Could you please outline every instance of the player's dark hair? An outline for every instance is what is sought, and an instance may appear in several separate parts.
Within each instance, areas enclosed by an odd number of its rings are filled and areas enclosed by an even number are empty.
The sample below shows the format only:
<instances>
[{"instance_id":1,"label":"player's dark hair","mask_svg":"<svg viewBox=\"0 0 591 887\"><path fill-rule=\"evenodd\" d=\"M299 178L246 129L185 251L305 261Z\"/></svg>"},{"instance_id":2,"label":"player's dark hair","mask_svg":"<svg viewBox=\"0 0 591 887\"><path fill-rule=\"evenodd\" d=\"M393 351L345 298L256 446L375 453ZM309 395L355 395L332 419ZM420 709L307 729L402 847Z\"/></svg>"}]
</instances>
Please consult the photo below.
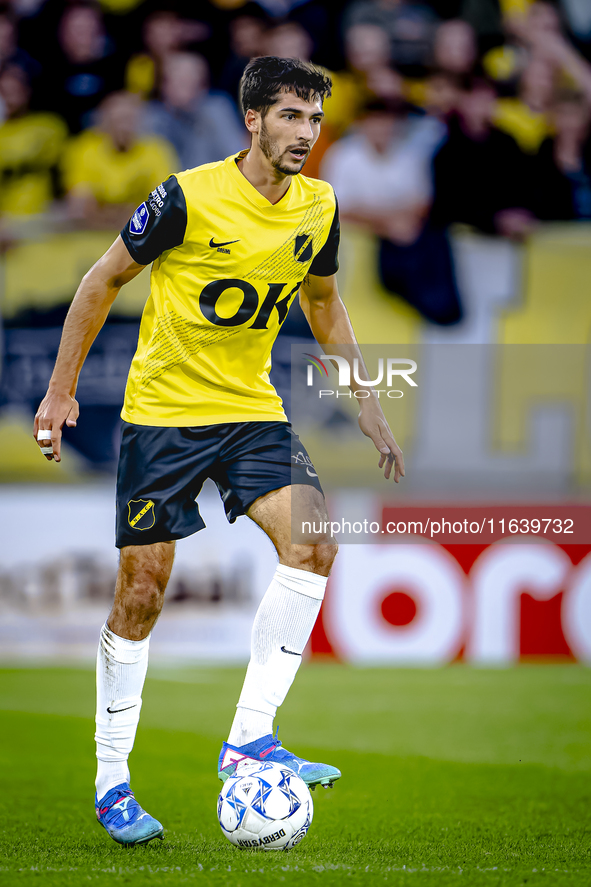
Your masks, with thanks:
<instances>
[{"instance_id":1,"label":"player's dark hair","mask_svg":"<svg viewBox=\"0 0 591 887\"><path fill-rule=\"evenodd\" d=\"M326 73L314 65L295 58L281 58L273 56L262 56L250 60L243 73L240 83L240 104L244 115L248 109L261 112L264 117L270 107L278 101L279 96L282 92L291 91L301 98L307 101L318 98L322 101L331 94L332 80Z\"/></svg>"}]
</instances>

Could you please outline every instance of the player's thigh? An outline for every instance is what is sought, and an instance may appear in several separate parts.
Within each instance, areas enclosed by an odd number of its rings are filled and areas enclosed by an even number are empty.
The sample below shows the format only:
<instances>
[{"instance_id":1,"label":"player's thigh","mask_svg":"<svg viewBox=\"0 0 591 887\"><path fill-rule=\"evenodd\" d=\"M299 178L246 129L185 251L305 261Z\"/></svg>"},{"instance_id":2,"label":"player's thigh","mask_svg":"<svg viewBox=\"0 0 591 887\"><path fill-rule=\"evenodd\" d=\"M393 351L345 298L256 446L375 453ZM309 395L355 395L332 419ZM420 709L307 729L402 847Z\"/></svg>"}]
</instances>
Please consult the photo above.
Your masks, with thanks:
<instances>
[{"instance_id":1,"label":"player's thigh","mask_svg":"<svg viewBox=\"0 0 591 887\"><path fill-rule=\"evenodd\" d=\"M255 500L247 511L248 516L264 530L274 544L281 562L287 565L328 575L337 550L336 542L332 536L326 503L323 494L313 486L305 484L293 484L270 492Z\"/></svg>"},{"instance_id":2,"label":"player's thigh","mask_svg":"<svg viewBox=\"0 0 591 887\"><path fill-rule=\"evenodd\" d=\"M298 485L313 487L322 495L322 487L309 457L303 445L289 424L285 422L264 422L236 423L228 427L221 450L219 463L213 476L221 495L228 518L231 523L240 515L247 514L255 502L285 487ZM290 518L290 505L282 505L280 509L286 520ZM302 501L303 509L307 508L308 498L298 497L297 502ZM292 500L292 506L297 503Z\"/></svg>"}]
</instances>

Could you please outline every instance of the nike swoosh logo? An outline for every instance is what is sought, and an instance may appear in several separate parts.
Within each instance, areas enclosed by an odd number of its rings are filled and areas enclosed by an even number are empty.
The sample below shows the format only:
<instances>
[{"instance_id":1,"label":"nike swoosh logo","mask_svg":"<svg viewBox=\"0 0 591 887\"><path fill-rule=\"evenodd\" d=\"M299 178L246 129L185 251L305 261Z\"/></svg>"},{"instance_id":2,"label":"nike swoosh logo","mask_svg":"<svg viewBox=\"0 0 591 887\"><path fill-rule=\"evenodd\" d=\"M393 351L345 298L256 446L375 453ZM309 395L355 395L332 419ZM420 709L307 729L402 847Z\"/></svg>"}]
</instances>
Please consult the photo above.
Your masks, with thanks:
<instances>
[{"instance_id":1,"label":"nike swoosh logo","mask_svg":"<svg viewBox=\"0 0 591 887\"><path fill-rule=\"evenodd\" d=\"M107 708L107 712L110 713L117 713L125 711L130 709L134 707L138 704L134 704L134 705L118 710L113 710L108 707Z\"/></svg>"},{"instance_id":2,"label":"nike swoosh logo","mask_svg":"<svg viewBox=\"0 0 591 887\"><path fill-rule=\"evenodd\" d=\"M210 240L209 244L210 248L214 248L223 247L240 241L238 240L216 243L212 237Z\"/></svg>"},{"instance_id":3,"label":"nike swoosh logo","mask_svg":"<svg viewBox=\"0 0 591 887\"><path fill-rule=\"evenodd\" d=\"M300 656L302 655L298 653L287 649L286 648L285 646L282 646L281 649L282 652L292 655Z\"/></svg>"}]
</instances>

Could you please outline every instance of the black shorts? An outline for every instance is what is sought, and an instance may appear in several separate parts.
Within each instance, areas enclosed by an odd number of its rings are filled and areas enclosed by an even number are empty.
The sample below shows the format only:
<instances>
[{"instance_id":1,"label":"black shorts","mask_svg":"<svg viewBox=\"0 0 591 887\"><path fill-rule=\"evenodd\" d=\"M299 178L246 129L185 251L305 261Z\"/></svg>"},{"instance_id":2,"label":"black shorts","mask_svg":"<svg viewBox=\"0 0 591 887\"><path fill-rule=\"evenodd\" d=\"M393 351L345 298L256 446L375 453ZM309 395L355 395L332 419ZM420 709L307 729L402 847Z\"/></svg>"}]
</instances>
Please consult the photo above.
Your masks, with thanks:
<instances>
[{"instance_id":1,"label":"black shorts","mask_svg":"<svg viewBox=\"0 0 591 887\"><path fill-rule=\"evenodd\" d=\"M306 484L322 490L313 466L302 444L288 422L269 421L219 424L200 427L177 428L134 425L124 422L117 481L116 547L182 539L206 527L195 500L207 478L211 478L218 487L229 522L244 514L255 500L270 491L294 484Z\"/></svg>"}]
</instances>

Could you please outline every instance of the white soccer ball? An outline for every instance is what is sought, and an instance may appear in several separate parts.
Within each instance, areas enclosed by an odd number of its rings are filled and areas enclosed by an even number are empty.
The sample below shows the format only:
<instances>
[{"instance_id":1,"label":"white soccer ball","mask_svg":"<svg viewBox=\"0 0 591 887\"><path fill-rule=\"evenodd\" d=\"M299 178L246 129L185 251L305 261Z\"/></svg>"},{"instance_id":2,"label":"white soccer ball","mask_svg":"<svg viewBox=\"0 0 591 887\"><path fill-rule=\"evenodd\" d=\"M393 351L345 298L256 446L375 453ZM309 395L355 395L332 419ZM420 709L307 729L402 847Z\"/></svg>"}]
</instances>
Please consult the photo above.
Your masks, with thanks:
<instances>
[{"instance_id":1,"label":"white soccer ball","mask_svg":"<svg viewBox=\"0 0 591 887\"><path fill-rule=\"evenodd\" d=\"M307 785L294 771L277 763L250 762L239 765L235 775L227 779L218 798L218 817L222 832L236 847L260 850L289 850L304 838L313 819L313 801Z\"/></svg>"}]
</instances>

